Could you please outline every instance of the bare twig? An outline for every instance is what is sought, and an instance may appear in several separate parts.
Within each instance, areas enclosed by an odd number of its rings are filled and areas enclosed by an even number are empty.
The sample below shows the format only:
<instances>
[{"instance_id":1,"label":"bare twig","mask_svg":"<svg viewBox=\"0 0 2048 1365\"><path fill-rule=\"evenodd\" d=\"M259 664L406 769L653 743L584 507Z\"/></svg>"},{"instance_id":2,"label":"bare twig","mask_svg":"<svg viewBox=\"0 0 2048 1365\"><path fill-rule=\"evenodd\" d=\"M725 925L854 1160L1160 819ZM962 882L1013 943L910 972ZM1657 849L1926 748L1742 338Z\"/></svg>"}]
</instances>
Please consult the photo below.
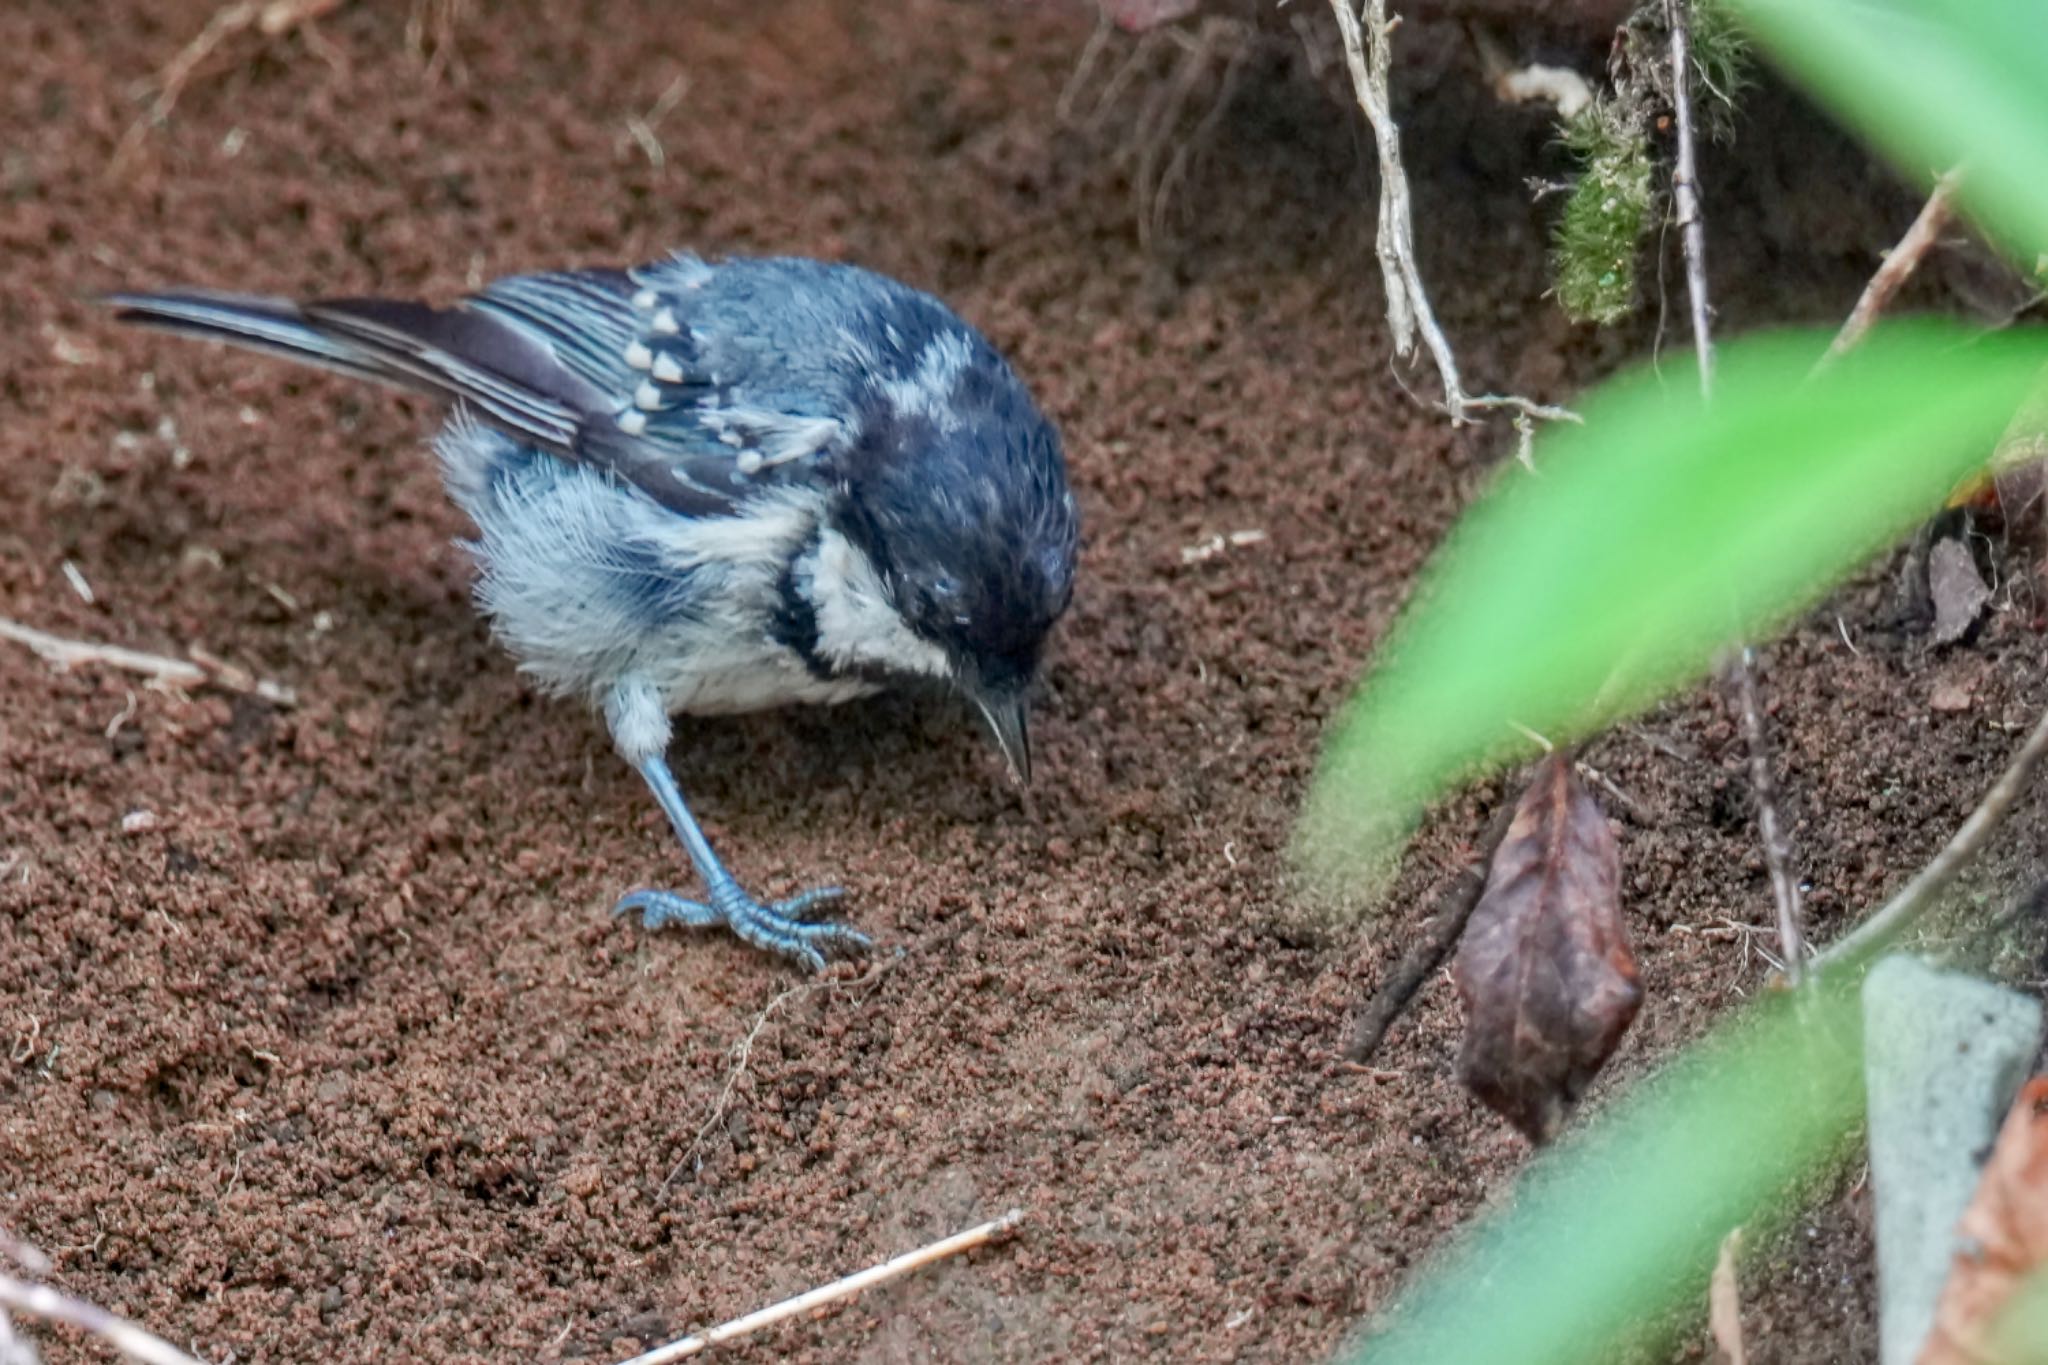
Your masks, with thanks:
<instances>
[{"instance_id":1,"label":"bare twig","mask_svg":"<svg viewBox=\"0 0 2048 1365\"><path fill-rule=\"evenodd\" d=\"M16 1238L4 1228L0 1228L0 1256L12 1262L32 1276L45 1276L52 1270L52 1262L40 1248ZM34 1035L40 1032L40 1025L35 1016L31 1015L32 1028L29 1041L32 1049ZM17 1063L27 1059L24 1053L15 1059Z\"/></svg>"},{"instance_id":2,"label":"bare twig","mask_svg":"<svg viewBox=\"0 0 2048 1365\"><path fill-rule=\"evenodd\" d=\"M659 136L659 126L681 101L690 88L688 75L679 73L672 79L645 113L626 117L620 144L622 149L627 142L636 143L653 168L660 170L665 166L666 158L665 146Z\"/></svg>"},{"instance_id":3,"label":"bare twig","mask_svg":"<svg viewBox=\"0 0 2048 1365\"><path fill-rule=\"evenodd\" d=\"M0 1272L0 1306L25 1315L73 1326L103 1340L125 1357L149 1365L200 1365L196 1360L159 1337L88 1302L66 1295L48 1286L24 1281Z\"/></svg>"},{"instance_id":4,"label":"bare twig","mask_svg":"<svg viewBox=\"0 0 2048 1365\"><path fill-rule=\"evenodd\" d=\"M1374 134L1380 178L1376 249L1385 284L1388 321L1396 355L1404 359L1412 355L1418 334L1431 356L1444 387L1444 406L1454 425L1468 421L1473 411L1506 408L1544 420L1580 421L1575 413L1514 395L1469 395L1465 392L1454 353L1433 312L1415 260L1412 204L1390 94L1391 34L1398 21L1388 19L1385 0L1362 0L1363 15L1353 7L1354 0L1329 0L1342 37L1351 89Z\"/></svg>"},{"instance_id":5,"label":"bare twig","mask_svg":"<svg viewBox=\"0 0 2048 1365\"><path fill-rule=\"evenodd\" d=\"M1664 0L1670 35L1672 98L1676 128L1676 148L1673 175L1673 194L1682 241L1693 330L1703 397L1711 394L1714 360L1707 272L1704 215L1698 191L1696 144L1689 88L1690 63L1689 0Z\"/></svg>"},{"instance_id":6,"label":"bare twig","mask_svg":"<svg viewBox=\"0 0 2048 1365\"><path fill-rule=\"evenodd\" d=\"M1014 1230L1025 1218L1021 1209L1012 1209L1001 1217L795 1297L632 1358L622 1365L661 1365L690 1356L716 1345L751 1333L823 1305L845 1299L864 1290L895 1279L933 1263L979 1247Z\"/></svg>"},{"instance_id":7,"label":"bare twig","mask_svg":"<svg viewBox=\"0 0 2048 1365\"><path fill-rule=\"evenodd\" d=\"M1814 965L1816 973L1834 974L1862 969L1932 909L1950 883L1979 853L2010 812L2019 795L2026 790L2048 747L2048 713L2044 713L2002 774L1940 852L1883 907L1819 956Z\"/></svg>"},{"instance_id":8,"label":"bare twig","mask_svg":"<svg viewBox=\"0 0 2048 1365\"><path fill-rule=\"evenodd\" d=\"M1899 290L1912 275L1949 222L1953 213L1953 194L1960 176L1959 167L1941 176L1911 226L1875 272L1830 347L1823 362L1834 359L1858 343Z\"/></svg>"},{"instance_id":9,"label":"bare twig","mask_svg":"<svg viewBox=\"0 0 2048 1365\"><path fill-rule=\"evenodd\" d=\"M1481 837L1471 859L1440 892L1428 918L1428 929L1413 943L1364 1009L1356 1016L1343 1055L1351 1063L1364 1064L1374 1055L1395 1021L1457 943L1484 890L1492 860L1511 823L1517 802L1511 796L1504 798Z\"/></svg>"},{"instance_id":10,"label":"bare twig","mask_svg":"<svg viewBox=\"0 0 2048 1365\"><path fill-rule=\"evenodd\" d=\"M1756 800L1758 828L1773 896L1779 941L1787 979L1795 985L1800 980L1806 959L1800 889L1791 871L1791 847L1780 818L1777 787L1756 677L1754 651L1744 644L1729 669L1737 698L1749 763L1751 786Z\"/></svg>"},{"instance_id":11,"label":"bare twig","mask_svg":"<svg viewBox=\"0 0 2048 1365\"><path fill-rule=\"evenodd\" d=\"M894 967L899 958L891 957L876 962L859 976L844 981L833 979L807 981L783 991L770 1000L755 1017L748 1031L733 1049L733 1065L711 1110L694 1135L692 1141L659 1187L664 1194L695 1158L706 1138L728 1109L733 1095L750 1062L753 1047L771 1019L791 1002L806 995L867 984L876 980Z\"/></svg>"},{"instance_id":12,"label":"bare twig","mask_svg":"<svg viewBox=\"0 0 2048 1365\"><path fill-rule=\"evenodd\" d=\"M1672 190L1680 234L1702 397L1711 397L1715 365L1707 271L1704 213L1698 190L1696 142L1689 86L1692 65L1689 28L1690 0L1663 0L1670 35L1671 87L1676 133ZM1800 890L1791 868L1791 848L1781 821L1752 649L1744 644L1732 656L1725 671L1736 697L1746 744L1761 842L1773 895L1780 944L1788 981L1798 984L1805 962Z\"/></svg>"},{"instance_id":13,"label":"bare twig","mask_svg":"<svg viewBox=\"0 0 2048 1365\"><path fill-rule=\"evenodd\" d=\"M286 684L256 677L245 669L194 648L194 660L176 659L103 643L65 639L0 616L0 638L22 644L53 664L66 669L81 664L100 664L143 675L155 683L173 687L211 686L225 691L248 694L280 707L292 707L298 702L294 690Z\"/></svg>"}]
</instances>

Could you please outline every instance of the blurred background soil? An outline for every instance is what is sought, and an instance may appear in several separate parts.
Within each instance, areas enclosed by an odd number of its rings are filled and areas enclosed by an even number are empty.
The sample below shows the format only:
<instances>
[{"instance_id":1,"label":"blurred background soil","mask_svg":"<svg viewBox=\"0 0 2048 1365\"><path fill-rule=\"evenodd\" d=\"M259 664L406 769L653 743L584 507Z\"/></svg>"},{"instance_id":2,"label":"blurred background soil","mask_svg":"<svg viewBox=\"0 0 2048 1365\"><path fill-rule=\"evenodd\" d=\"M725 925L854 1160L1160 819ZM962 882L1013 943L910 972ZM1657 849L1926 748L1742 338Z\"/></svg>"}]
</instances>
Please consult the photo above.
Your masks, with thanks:
<instances>
[{"instance_id":1,"label":"blurred background soil","mask_svg":"<svg viewBox=\"0 0 2048 1365\"><path fill-rule=\"evenodd\" d=\"M99 667L60 673L11 644L0 652L0 1223L55 1256L58 1280L216 1361L601 1359L734 1315L1019 1205L1020 1237L727 1352L748 1360L1316 1359L1456 1227L1511 1185L1526 1149L1456 1085L1457 1005L1439 978L1367 1072L1338 1061L1346 1025L1482 826L1496 791L1482 785L1440 812L1385 909L1354 923L1302 911L1287 891L1283 846L1322 733L1436 539L1513 447L1506 425L1453 431L1425 404L1435 378L1390 363L1369 231L1374 185L1355 111L1331 100L1292 35L1223 33L1197 70L1185 47L1107 34L1089 66L1090 13L1054 3L346 3L311 32L230 38L110 172L155 72L210 18L214 0L14 1L0 26L0 614L59 634L178 654L195 645L297 689L294 709L210 690L171 696ZM1009 352L1064 429L1087 522L1085 572L1039 714L1040 780L1025 804L958 706L919 697L684 726L673 758L721 850L760 893L838 879L885 952L876 971L791 996L791 969L720 935L647 934L604 913L619 892L685 874L659 814L587 715L533 698L469 610L460 524L425 453L427 406L262 360L109 327L92 292L184 282L293 293L456 293L504 271L649 258L675 247L852 258L944 294ZM1970 808L2043 698L2036 581L2021 571L1971 642L1936 650L1874 572L1762 651L1793 834L1822 940L1909 875ZM1404 28L1399 83L1426 276L1473 385L1560 401L1625 360L1681 344L1655 282L1637 325L1601 334L1568 324L1544 296L1547 215L1525 182L1564 171L1544 113L1495 104L1457 27ZM1608 736L1589 756L1633 802L1615 809L1647 1006L1595 1103L1760 987L1769 908L1737 733L1719 697L1702 690ZM1712 266L1724 330L1842 316L1917 200L1769 85L1708 155ZM1874 1353L1866 1192L1849 1177L1748 1280L1753 1359L1864 1359ZM1945 254L1913 301L1988 311L1999 301L1966 255ZM2017 880L2044 827L2027 813L1979 881L1986 896Z\"/></svg>"}]
</instances>

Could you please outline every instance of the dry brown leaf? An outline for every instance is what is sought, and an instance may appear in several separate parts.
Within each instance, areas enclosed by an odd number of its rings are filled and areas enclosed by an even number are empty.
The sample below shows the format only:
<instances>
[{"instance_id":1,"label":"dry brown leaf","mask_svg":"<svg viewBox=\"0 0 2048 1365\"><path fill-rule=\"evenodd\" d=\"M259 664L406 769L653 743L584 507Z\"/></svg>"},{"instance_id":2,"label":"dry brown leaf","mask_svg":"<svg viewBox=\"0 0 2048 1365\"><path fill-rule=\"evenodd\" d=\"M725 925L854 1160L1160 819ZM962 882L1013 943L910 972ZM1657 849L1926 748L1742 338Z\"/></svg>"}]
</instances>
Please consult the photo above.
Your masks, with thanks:
<instances>
[{"instance_id":1,"label":"dry brown leaf","mask_svg":"<svg viewBox=\"0 0 2048 1365\"><path fill-rule=\"evenodd\" d=\"M1937 1306L1935 1325L1918 1358L1919 1365L2010 1365L2028 1357L2000 1349L1994 1338L1998 1320L2022 1280L2048 1262L2048 1077L2036 1077L2023 1087L2003 1125L1971 1202L1957 1224L1959 1246Z\"/></svg>"},{"instance_id":2,"label":"dry brown leaf","mask_svg":"<svg viewBox=\"0 0 2048 1365\"><path fill-rule=\"evenodd\" d=\"M1642 993L1619 911L1617 843L1601 808L1580 783L1569 756L1554 754L1539 765L1489 869L1487 886L1456 959L1454 973L1467 1019L1460 1074L1476 1095L1538 1144L1548 1140L1617 1045L1638 1010Z\"/></svg>"}]
</instances>

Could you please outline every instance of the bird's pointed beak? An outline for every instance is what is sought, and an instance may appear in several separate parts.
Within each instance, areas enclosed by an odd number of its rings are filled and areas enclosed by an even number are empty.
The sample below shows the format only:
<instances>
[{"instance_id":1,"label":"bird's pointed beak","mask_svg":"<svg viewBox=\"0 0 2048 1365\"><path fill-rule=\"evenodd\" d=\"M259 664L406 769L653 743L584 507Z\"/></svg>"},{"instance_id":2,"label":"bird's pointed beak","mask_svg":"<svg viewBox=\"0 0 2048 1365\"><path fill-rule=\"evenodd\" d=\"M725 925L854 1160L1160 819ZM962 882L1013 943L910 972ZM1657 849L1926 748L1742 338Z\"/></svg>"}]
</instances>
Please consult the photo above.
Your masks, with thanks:
<instances>
[{"instance_id":1,"label":"bird's pointed beak","mask_svg":"<svg viewBox=\"0 0 2048 1365\"><path fill-rule=\"evenodd\" d=\"M1028 700L1022 692L983 694L975 698L994 739L1021 785L1029 786L1031 778L1031 763L1028 724Z\"/></svg>"}]
</instances>

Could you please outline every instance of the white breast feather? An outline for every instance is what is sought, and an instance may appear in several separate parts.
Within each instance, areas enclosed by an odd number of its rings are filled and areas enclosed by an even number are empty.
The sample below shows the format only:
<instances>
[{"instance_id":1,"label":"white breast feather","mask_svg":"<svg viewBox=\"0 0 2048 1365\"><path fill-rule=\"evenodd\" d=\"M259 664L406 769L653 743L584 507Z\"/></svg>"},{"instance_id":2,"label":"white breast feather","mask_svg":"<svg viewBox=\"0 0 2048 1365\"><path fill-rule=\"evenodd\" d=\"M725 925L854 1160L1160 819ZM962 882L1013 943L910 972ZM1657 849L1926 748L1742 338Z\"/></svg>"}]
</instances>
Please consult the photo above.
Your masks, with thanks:
<instances>
[{"instance_id":1,"label":"white breast feather","mask_svg":"<svg viewBox=\"0 0 2048 1365\"><path fill-rule=\"evenodd\" d=\"M783 566L809 539L822 509L823 494L802 488L763 493L739 517L685 518L591 469L524 451L507 437L471 422L455 421L446 427L436 443L449 493L476 523L480 535L467 546L479 568L475 597L500 640L545 691L601 702L618 679L636 675L658 690L670 712L733 713L799 702L834 703L875 692L879 686L861 679L821 679L769 632ZM888 612L870 568L866 580L834 593L834 605L819 609L821 635L831 620L843 645L870 636L873 609ZM673 568L681 599L656 622L648 605L645 567Z\"/></svg>"}]
</instances>

